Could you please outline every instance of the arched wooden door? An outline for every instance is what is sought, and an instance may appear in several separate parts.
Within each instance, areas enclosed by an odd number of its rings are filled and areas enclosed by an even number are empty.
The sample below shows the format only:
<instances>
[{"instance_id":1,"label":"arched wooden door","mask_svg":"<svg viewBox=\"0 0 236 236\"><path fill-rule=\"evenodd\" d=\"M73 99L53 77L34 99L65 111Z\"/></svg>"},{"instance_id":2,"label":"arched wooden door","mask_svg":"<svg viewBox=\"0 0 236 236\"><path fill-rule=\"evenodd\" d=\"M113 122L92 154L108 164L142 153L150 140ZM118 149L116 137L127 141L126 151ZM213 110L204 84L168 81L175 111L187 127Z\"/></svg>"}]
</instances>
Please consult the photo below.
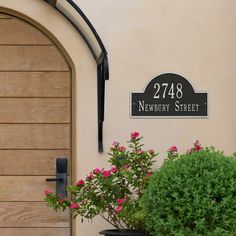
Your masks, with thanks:
<instances>
[{"instance_id":1,"label":"arched wooden door","mask_svg":"<svg viewBox=\"0 0 236 236\"><path fill-rule=\"evenodd\" d=\"M0 235L5 236L70 236L71 225L69 212L55 212L43 202L43 192L45 188L55 189L55 183L46 183L45 178L55 175L56 158L62 156L71 157L71 72L69 66L55 45L39 30L27 22L12 16L0 13L0 130ZM72 173L69 169L68 174Z\"/></svg>"}]
</instances>

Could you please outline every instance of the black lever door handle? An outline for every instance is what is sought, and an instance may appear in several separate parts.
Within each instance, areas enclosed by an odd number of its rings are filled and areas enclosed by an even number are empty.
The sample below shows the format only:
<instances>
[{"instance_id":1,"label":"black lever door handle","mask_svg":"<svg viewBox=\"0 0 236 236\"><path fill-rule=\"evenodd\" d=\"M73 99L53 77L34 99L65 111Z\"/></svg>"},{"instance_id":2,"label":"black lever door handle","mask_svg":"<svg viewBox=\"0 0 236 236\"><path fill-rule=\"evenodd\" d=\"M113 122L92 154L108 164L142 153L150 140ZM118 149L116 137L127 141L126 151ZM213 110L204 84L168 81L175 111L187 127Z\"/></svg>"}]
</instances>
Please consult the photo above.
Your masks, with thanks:
<instances>
[{"instance_id":1,"label":"black lever door handle","mask_svg":"<svg viewBox=\"0 0 236 236\"><path fill-rule=\"evenodd\" d=\"M47 177L46 182L52 182L63 181L63 178L48 178Z\"/></svg>"},{"instance_id":2,"label":"black lever door handle","mask_svg":"<svg viewBox=\"0 0 236 236\"><path fill-rule=\"evenodd\" d=\"M59 193L63 199L64 198L67 197L67 193L66 189L67 183L67 158L61 157L56 159L56 178L47 178L46 181L49 182L56 182L56 192L59 196Z\"/></svg>"}]
</instances>

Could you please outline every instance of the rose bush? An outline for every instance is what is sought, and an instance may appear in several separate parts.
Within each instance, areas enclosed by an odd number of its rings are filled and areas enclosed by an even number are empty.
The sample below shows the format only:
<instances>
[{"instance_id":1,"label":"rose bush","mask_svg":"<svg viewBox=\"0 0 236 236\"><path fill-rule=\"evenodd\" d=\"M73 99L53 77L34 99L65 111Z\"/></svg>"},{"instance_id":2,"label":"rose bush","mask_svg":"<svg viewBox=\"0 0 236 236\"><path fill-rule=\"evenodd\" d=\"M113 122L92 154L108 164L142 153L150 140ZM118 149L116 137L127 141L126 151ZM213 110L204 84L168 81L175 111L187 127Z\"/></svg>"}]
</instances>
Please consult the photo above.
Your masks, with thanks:
<instances>
[{"instance_id":1,"label":"rose bush","mask_svg":"<svg viewBox=\"0 0 236 236\"><path fill-rule=\"evenodd\" d=\"M121 145L116 141L114 141L110 150L109 157L110 169L102 169L96 168L89 172L86 178L78 181L76 185L68 186L67 189L70 194L70 200L61 198L61 196L56 194L49 190L45 190L45 200L54 210L70 208L74 217L79 215L83 218L92 219L98 215L111 224L116 228L120 230L135 230L145 232L146 230L144 213L140 205L139 201L143 194L152 173L152 168L154 161L154 157L158 154L151 150L146 151L142 149L143 145L140 142L142 138L137 131L130 134L131 135L128 148Z\"/></svg>"}]
</instances>

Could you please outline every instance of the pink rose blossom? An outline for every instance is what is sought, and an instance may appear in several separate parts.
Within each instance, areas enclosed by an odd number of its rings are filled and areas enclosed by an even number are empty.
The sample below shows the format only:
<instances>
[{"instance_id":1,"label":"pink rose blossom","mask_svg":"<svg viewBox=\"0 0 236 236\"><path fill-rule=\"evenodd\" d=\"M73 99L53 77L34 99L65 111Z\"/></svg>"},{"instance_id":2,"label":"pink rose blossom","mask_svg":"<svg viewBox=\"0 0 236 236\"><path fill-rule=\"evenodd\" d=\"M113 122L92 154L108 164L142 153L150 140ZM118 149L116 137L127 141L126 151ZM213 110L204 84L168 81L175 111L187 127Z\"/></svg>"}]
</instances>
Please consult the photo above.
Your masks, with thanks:
<instances>
[{"instance_id":1,"label":"pink rose blossom","mask_svg":"<svg viewBox=\"0 0 236 236\"><path fill-rule=\"evenodd\" d=\"M111 172L109 171L104 171L103 173L103 177L105 178L109 178L107 177L111 176Z\"/></svg>"},{"instance_id":2,"label":"pink rose blossom","mask_svg":"<svg viewBox=\"0 0 236 236\"><path fill-rule=\"evenodd\" d=\"M91 171L87 176L87 179L93 179L94 177Z\"/></svg>"},{"instance_id":3,"label":"pink rose blossom","mask_svg":"<svg viewBox=\"0 0 236 236\"><path fill-rule=\"evenodd\" d=\"M131 133L131 139L136 139L139 135L139 133L135 131Z\"/></svg>"},{"instance_id":4,"label":"pink rose blossom","mask_svg":"<svg viewBox=\"0 0 236 236\"><path fill-rule=\"evenodd\" d=\"M119 146L119 142L118 142L114 140L112 144L112 147L116 147Z\"/></svg>"},{"instance_id":5,"label":"pink rose blossom","mask_svg":"<svg viewBox=\"0 0 236 236\"><path fill-rule=\"evenodd\" d=\"M64 200L62 199L62 195L60 194L58 194L58 199L59 197L58 202L60 204L62 204Z\"/></svg>"},{"instance_id":6,"label":"pink rose blossom","mask_svg":"<svg viewBox=\"0 0 236 236\"><path fill-rule=\"evenodd\" d=\"M202 150L201 144L199 140L196 140L194 144L195 151L199 151Z\"/></svg>"},{"instance_id":7,"label":"pink rose blossom","mask_svg":"<svg viewBox=\"0 0 236 236\"><path fill-rule=\"evenodd\" d=\"M178 150L176 146L171 146L169 149L169 151L173 152L177 152Z\"/></svg>"},{"instance_id":8,"label":"pink rose blossom","mask_svg":"<svg viewBox=\"0 0 236 236\"><path fill-rule=\"evenodd\" d=\"M116 173L118 170L117 166L112 166L111 171L111 172Z\"/></svg>"},{"instance_id":9,"label":"pink rose blossom","mask_svg":"<svg viewBox=\"0 0 236 236\"><path fill-rule=\"evenodd\" d=\"M118 213L122 211L123 209L123 207L122 206L119 206L115 207L116 214L117 213Z\"/></svg>"},{"instance_id":10,"label":"pink rose blossom","mask_svg":"<svg viewBox=\"0 0 236 236\"><path fill-rule=\"evenodd\" d=\"M127 149L123 146L121 146L120 148L119 146L119 151L122 152L126 150Z\"/></svg>"},{"instance_id":11,"label":"pink rose blossom","mask_svg":"<svg viewBox=\"0 0 236 236\"><path fill-rule=\"evenodd\" d=\"M139 155L139 154L143 154L145 152L143 150L139 149L138 149L136 153Z\"/></svg>"},{"instance_id":12,"label":"pink rose blossom","mask_svg":"<svg viewBox=\"0 0 236 236\"><path fill-rule=\"evenodd\" d=\"M201 146L201 144L199 140L196 140L194 143L194 147L188 150L187 151L188 154L193 154L191 153L197 152L203 149Z\"/></svg>"},{"instance_id":13,"label":"pink rose blossom","mask_svg":"<svg viewBox=\"0 0 236 236\"><path fill-rule=\"evenodd\" d=\"M121 199L117 199L116 201L118 205L121 205L127 201L127 199L125 198Z\"/></svg>"},{"instance_id":14,"label":"pink rose blossom","mask_svg":"<svg viewBox=\"0 0 236 236\"><path fill-rule=\"evenodd\" d=\"M94 174L101 174L102 172L99 168L95 168L93 171Z\"/></svg>"},{"instance_id":15,"label":"pink rose blossom","mask_svg":"<svg viewBox=\"0 0 236 236\"><path fill-rule=\"evenodd\" d=\"M195 150L198 151L202 150L202 147L200 146L195 146Z\"/></svg>"},{"instance_id":16,"label":"pink rose blossom","mask_svg":"<svg viewBox=\"0 0 236 236\"><path fill-rule=\"evenodd\" d=\"M201 144L199 140L196 140L194 144L194 146L201 146Z\"/></svg>"},{"instance_id":17,"label":"pink rose blossom","mask_svg":"<svg viewBox=\"0 0 236 236\"><path fill-rule=\"evenodd\" d=\"M45 195L49 195L53 193L53 191L49 189L45 189L44 192Z\"/></svg>"},{"instance_id":18,"label":"pink rose blossom","mask_svg":"<svg viewBox=\"0 0 236 236\"><path fill-rule=\"evenodd\" d=\"M70 207L70 209L75 209L79 208L79 205L77 203L71 202Z\"/></svg>"},{"instance_id":19,"label":"pink rose blossom","mask_svg":"<svg viewBox=\"0 0 236 236\"><path fill-rule=\"evenodd\" d=\"M84 180L80 179L82 180L80 180L75 184L78 186L83 186L85 184Z\"/></svg>"},{"instance_id":20,"label":"pink rose blossom","mask_svg":"<svg viewBox=\"0 0 236 236\"><path fill-rule=\"evenodd\" d=\"M62 198L61 200L60 198L58 201L59 204L62 204L63 202Z\"/></svg>"}]
</instances>

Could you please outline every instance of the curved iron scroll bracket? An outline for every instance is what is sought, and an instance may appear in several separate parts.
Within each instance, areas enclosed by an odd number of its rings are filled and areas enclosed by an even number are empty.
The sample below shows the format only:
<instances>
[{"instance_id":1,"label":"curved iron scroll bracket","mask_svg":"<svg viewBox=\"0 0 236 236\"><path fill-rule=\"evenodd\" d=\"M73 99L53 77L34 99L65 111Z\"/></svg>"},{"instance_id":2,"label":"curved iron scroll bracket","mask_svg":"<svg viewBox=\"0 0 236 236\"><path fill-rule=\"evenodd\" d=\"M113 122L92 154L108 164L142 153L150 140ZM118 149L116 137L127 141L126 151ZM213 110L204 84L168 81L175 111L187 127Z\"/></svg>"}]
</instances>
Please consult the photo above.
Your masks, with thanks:
<instances>
[{"instance_id":1,"label":"curved iron scroll bracket","mask_svg":"<svg viewBox=\"0 0 236 236\"><path fill-rule=\"evenodd\" d=\"M63 12L62 8L57 7L58 0L44 0L52 6L64 16L77 30L83 38L90 50L97 64L97 91L98 125L98 151L103 153L103 124L104 120L105 100L105 80L109 80L109 66L108 61L107 52L101 39L97 33L95 29L89 20L76 3L72 0L63 0L68 3L70 7L72 7L82 18L84 22L89 28L96 40L99 46L101 51L99 55L97 55L94 45L91 44L89 38L87 38L87 34L81 29L73 17L69 17L71 16L64 10Z\"/></svg>"}]
</instances>

